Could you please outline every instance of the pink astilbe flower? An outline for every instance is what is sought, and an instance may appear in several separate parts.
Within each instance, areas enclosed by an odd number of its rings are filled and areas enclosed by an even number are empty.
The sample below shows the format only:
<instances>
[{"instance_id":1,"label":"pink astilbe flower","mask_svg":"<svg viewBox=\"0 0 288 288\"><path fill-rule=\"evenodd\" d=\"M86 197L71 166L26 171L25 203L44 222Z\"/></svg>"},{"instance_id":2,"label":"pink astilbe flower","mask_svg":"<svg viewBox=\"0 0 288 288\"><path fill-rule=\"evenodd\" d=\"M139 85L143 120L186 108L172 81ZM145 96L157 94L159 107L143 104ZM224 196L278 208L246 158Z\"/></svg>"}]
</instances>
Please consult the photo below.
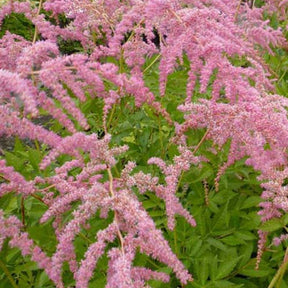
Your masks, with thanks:
<instances>
[{"instance_id":1,"label":"pink astilbe flower","mask_svg":"<svg viewBox=\"0 0 288 288\"><path fill-rule=\"evenodd\" d=\"M34 140L38 140L52 147L56 146L62 138L57 134L42 127L33 123L26 118L20 118L18 113L10 109L8 105L0 105L0 136L4 135L8 136L12 136L16 135L23 139L28 138Z\"/></svg>"},{"instance_id":2,"label":"pink astilbe flower","mask_svg":"<svg viewBox=\"0 0 288 288\"><path fill-rule=\"evenodd\" d=\"M16 70L22 77L25 76L29 76L32 71L36 70L36 71L41 69L41 67L42 63L47 61L60 55L59 54L58 46L54 43L48 40L49 41L39 41L34 44L34 45L24 48L17 60L17 66Z\"/></svg>"},{"instance_id":3,"label":"pink astilbe flower","mask_svg":"<svg viewBox=\"0 0 288 288\"><path fill-rule=\"evenodd\" d=\"M87 121L82 113L69 96L67 90L64 88L62 83L65 83L67 85L71 84L72 90L75 85L74 81L76 81L75 77L72 76L72 72L65 68L65 61L51 60L43 63L43 69L39 73L39 79L46 87L50 89L53 96L56 100L60 101L62 108L66 109L79 123L85 130L89 128ZM77 92L74 94L79 97L79 99L83 101L85 97L82 90L80 94L76 94L81 90L76 91L77 87L73 92ZM82 83L79 84L82 86Z\"/></svg>"},{"instance_id":4,"label":"pink astilbe flower","mask_svg":"<svg viewBox=\"0 0 288 288\"><path fill-rule=\"evenodd\" d=\"M123 288L136 287L135 285L134 287L133 281L131 277L131 267L132 261L134 257L133 253L121 253L121 249L119 249L114 248L109 251L109 257L110 259L109 264L109 268L107 276L107 283L106 287L109 288L115 288L119 287Z\"/></svg>"},{"instance_id":5,"label":"pink astilbe flower","mask_svg":"<svg viewBox=\"0 0 288 288\"><path fill-rule=\"evenodd\" d=\"M149 159L148 164L154 164L158 166L162 171L165 176L165 180L166 184L165 186L158 183L159 178L153 177L152 179L151 175L140 172L137 173L132 176L126 175L127 171L131 171L134 167L135 164L129 163L123 171L122 178L125 182L128 187L136 186L141 194L147 191L154 191L158 197L165 201L166 208L166 212L168 219L168 228L173 230L175 225L175 214L178 214L184 217L193 227L197 224L194 219L189 213L186 209L184 209L176 195L178 183L179 178L183 171L187 171L193 163L198 165L199 161L198 157L195 157L191 151L187 147L183 147L179 146L179 151L182 155L174 157L174 164L168 165L161 159L154 157Z\"/></svg>"},{"instance_id":6,"label":"pink astilbe flower","mask_svg":"<svg viewBox=\"0 0 288 288\"><path fill-rule=\"evenodd\" d=\"M113 222L104 230L97 233L97 242L91 244L85 254L85 259L82 260L79 268L76 274L76 287L78 288L87 287L89 279L92 277L94 269L99 258L104 254L106 245L108 245L104 242L113 242L116 237L117 231L117 223Z\"/></svg>"},{"instance_id":7,"label":"pink astilbe flower","mask_svg":"<svg viewBox=\"0 0 288 288\"><path fill-rule=\"evenodd\" d=\"M74 219L69 222L61 232L58 237L59 242L57 246L57 250L52 257L52 265L51 274L53 275L52 279L58 286L62 286L61 273L61 269L63 262L67 261L69 263L71 272L76 273L78 266L76 260L75 249L74 251L73 241L75 237L80 231L82 225L96 212L99 207L98 205L101 203L101 199L106 196L105 190L102 188L99 189L97 184L93 187L83 195L83 203L78 209L73 212ZM83 194L84 191L78 190L79 194ZM73 201L73 198L69 200Z\"/></svg>"},{"instance_id":8,"label":"pink astilbe flower","mask_svg":"<svg viewBox=\"0 0 288 288\"><path fill-rule=\"evenodd\" d=\"M32 260L38 263L39 268L44 269L46 273L50 276L51 268L51 261L49 257L41 250L41 248L34 244L33 240L29 239L28 232L21 232L22 224L16 216L10 216L6 219L2 210L0 210L0 249L3 243L6 238L10 238L9 244L12 248L16 247L20 249L23 256L31 255Z\"/></svg>"},{"instance_id":9,"label":"pink astilbe flower","mask_svg":"<svg viewBox=\"0 0 288 288\"><path fill-rule=\"evenodd\" d=\"M73 123L69 118L67 114L64 113L62 109L56 107L54 102L53 99L46 97L48 96L44 93L46 92L41 91L38 96L39 105L49 113L53 118L58 120L61 125L66 128L69 132L74 133L77 131L74 124Z\"/></svg>"},{"instance_id":10,"label":"pink astilbe flower","mask_svg":"<svg viewBox=\"0 0 288 288\"><path fill-rule=\"evenodd\" d=\"M24 177L19 173L15 171L13 167L9 166L6 166L6 164L5 160L0 160L0 177L4 179L6 183L4 183L0 184L0 197L1 197L10 192L15 192L18 194L22 194L26 196L30 195L35 192L35 189L33 181L26 181Z\"/></svg>"},{"instance_id":11,"label":"pink astilbe flower","mask_svg":"<svg viewBox=\"0 0 288 288\"><path fill-rule=\"evenodd\" d=\"M268 0L267 2L266 0L263 10L271 14L276 13L280 20L285 20L287 17L287 12L288 4L287 0Z\"/></svg>"},{"instance_id":12,"label":"pink astilbe flower","mask_svg":"<svg viewBox=\"0 0 288 288\"><path fill-rule=\"evenodd\" d=\"M72 202L82 202L73 213L74 218L62 228L57 230L58 245L56 251L52 257L52 266L50 276L53 281L57 283L57 287L63 287L61 276L61 267L66 260L69 264L71 271L75 273L77 287L86 287L99 258L104 252L107 242L113 242L116 236L121 238L122 247L118 255L112 253L108 255L111 259L108 275L108 287L115 287L116 283L121 283L130 286L135 282L144 287L145 280L155 276L167 280L163 275L152 272L143 273L143 279L141 275L134 276L132 263L135 256L135 251L139 247L141 252L146 253L170 266L183 284L192 279L188 272L172 252L162 234L156 228L152 220L130 190L121 189L122 185L127 185L125 179L129 178L128 174L135 166L131 162L123 173L123 178L109 183L103 184L96 182L90 184L86 182L80 183L78 178L65 181L67 174L61 173L52 177L47 182L59 191L60 195L49 203L49 208L42 218L42 222L54 216L64 213ZM97 210L102 208L114 211L115 215L114 224L97 234L97 242L91 245L79 267L75 261L76 257L73 246L73 241L81 228ZM99 165L95 172L105 168L114 163L110 158L113 153L118 154L124 150L117 148L111 149L111 155L107 158L106 152L107 148L101 153L102 146L98 146L95 161L101 162L105 161L107 166ZM73 162L66 162L63 168L57 168L58 171L69 169L70 163L77 166L82 164L77 160ZM85 136L80 134L82 140L76 145L85 151ZM91 138L96 145L107 145L107 139L99 140ZM75 155L68 145L58 145L64 149L71 155ZM177 165L182 165L180 158ZM122 231L127 235L122 237ZM92 159L92 151L90 151Z\"/></svg>"},{"instance_id":13,"label":"pink astilbe flower","mask_svg":"<svg viewBox=\"0 0 288 288\"><path fill-rule=\"evenodd\" d=\"M177 258L171 250L167 242L162 235L161 231L157 230L154 223L131 192L126 190L121 190L116 197L113 205L118 217L119 223L118 226L129 234L123 238L123 249L125 253L127 249L128 253L130 253L134 251L138 246L141 253L145 253L171 267L180 281L184 284L193 279L182 263Z\"/></svg>"},{"instance_id":14,"label":"pink astilbe flower","mask_svg":"<svg viewBox=\"0 0 288 288\"><path fill-rule=\"evenodd\" d=\"M155 185L152 189L160 199L161 197L165 202L166 208L166 212L168 219L168 229L173 230L175 226L175 214L178 214L182 216L189 222L191 226L196 226L196 222L186 209L184 209L179 200L175 195L177 191L179 178L182 172L189 170L191 164L195 164L199 163L198 157L195 157L191 151L186 147L179 146L180 156L174 156L174 164L167 166L165 162L158 158L150 158L147 164L155 164L160 167L165 176L166 185ZM137 179L136 184L137 186Z\"/></svg>"},{"instance_id":15,"label":"pink astilbe flower","mask_svg":"<svg viewBox=\"0 0 288 288\"><path fill-rule=\"evenodd\" d=\"M11 98L10 102L14 102L14 105L20 106L23 103L25 113L31 113L35 117L38 113L37 104L36 102L37 96L35 87L30 85L29 81L25 79L21 79L18 74L4 70L0 69L0 88L1 86L0 95L0 104ZM17 102L23 102L18 104Z\"/></svg>"},{"instance_id":16,"label":"pink astilbe flower","mask_svg":"<svg viewBox=\"0 0 288 288\"><path fill-rule=\"evenodd\" d=\"M17 65L17 61L16 61L21 54L24 48L30 46L30 43L22 37L14 34L12 34L8 31L7 30L5 34L0 40L0 67L11 72L15 72Z\"/></svg>"},{"instance_id":17,"label":"pink astilbe flower","mask_svg":"<svg viewBox=\"0 0 288 288\"><path fill-rule=\"evenodd\" d=\"M265 232L261 230L259 230L258 233L259 238L258 243L258 248L256 260L256 264L255 268L258 269L259 269L259 267L263 252L266 245L267 238L268 232Z\"/></svg>"},{"instance_id":18,"label":"pink astilbe flower","mask_svg":"<svg viewBox=\"0 0 288 288\"><path fill-rule=\"evenodd\" d=\"M279 237L275 237L273 240L273 244L276 246L278 246L283 242L288 239L288 234L283 234Z\"/></svg>"},{"instance_id":19,"label":"pink astilbe flower","mask_svg":"<svg viewBox=\"0 0 288 288\"><path fill-rule=\"evenodd\" d=\"M287 142L288 136L285 132L280 134L278 129L282 129L286 124L287 120L283 110L283 104L280 97L268 97L268 95L257 99L250 94L247 100L243 99L239 100L237 104L233 105L229 105L212 101L201 100L201 104L189 104L178 107L184 112L192 111L186 117L186 121L192 124L196 127L202 128L207 127L209 131L207 138L213 139L215 143L221 147L226 143L228 139L232 139L229 158L228 156L228 166L245 156L251 157L245 162L255 167L256 169L268 174L272 167L276 167L286 163L286 158L283 149ZM265 143L269 143L274 149L265 149ZM273 117L273 123L276 125L271 126L271 117Z\"/></svg>"},{"instance_id":20,"label":"pink astilbe flower","mask_svg":"<svg viewBox=\"0 0 288 288\"><path fill-rule=\"evenodd\" d=\"M41 168L44 169L53 161L60 155L65 154L81 158L79 151L80 148L85 152L89 152L92 161L93 160L104 161L107 165L112 166L115 164L115 160L113 156L125 152L129 147L125 146L112 149L111 151L107 150L108 146L111 136L109 135L105 136L103 139L99 140L96 134L87 135L81 132L79 132L65 138L61 141L58 144L43 160L41 164Z\"/></svg>"},{"instance_id":21,"label":"pink astilbe flower","mask_svg":"<svg viewBox=\"0 0 288 288\"><path fill-rule=\"evenodd\" d=\"M142 267L136 267L131 269L131 276L133 279L136 287L145 287L145 284L143 280L147 281L148 280L153 279L161 281L165 283L169 282L170 279L168 275L162 272L153 271L149 269Z\"/></svg>"}]
</instances>

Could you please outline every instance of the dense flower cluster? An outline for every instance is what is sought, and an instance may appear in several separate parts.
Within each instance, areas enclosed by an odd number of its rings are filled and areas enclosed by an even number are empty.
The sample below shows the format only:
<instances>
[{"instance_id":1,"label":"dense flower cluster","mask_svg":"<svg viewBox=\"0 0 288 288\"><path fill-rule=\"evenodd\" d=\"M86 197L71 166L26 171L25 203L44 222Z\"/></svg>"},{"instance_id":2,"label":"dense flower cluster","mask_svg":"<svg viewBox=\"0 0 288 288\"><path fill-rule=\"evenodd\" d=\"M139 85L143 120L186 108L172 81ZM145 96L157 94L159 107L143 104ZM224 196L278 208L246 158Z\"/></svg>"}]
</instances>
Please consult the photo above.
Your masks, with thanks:
<instances>
[{"instance_id":1,"label":"dense flower cluster","mask_svg":"<svg viewBox=\"0 0 288 288\"><path fill-rule=\"evenodd\" d=\"M197 223L176 197L177 187L181 173L208 160L194 155L198 148L188 146L185 133L190 129L206 128L205 139L212 140L216 152L221 150L227 141L231 141L228 161L219 168L216 185L227 167L243 157L247 158L246 163L259 172L264 190L261 214L263 222L288 212L287 186L283 184L287 174L287 146L288 140L287 99L274 94L268 69L263 62L258 47L271 52L271 47L286 44L281 31L272 29L262 17L263 12L276 12L283 16L287 8L288 1L269 1L261 8L251 7L247 4L229 0L131 0L127 1L47 0L36 8L32 1L10 1L0 8L0 22L13 13L22 13L35 27L34 38L29 40L7 31L0 41L0 136L17 136L22 139L28 138L46 144L50 150L39 166L41 170L50 169L54 172L46 177L42 174L30 181L0 159L0 196L13 192L28 197L41 192L41 200L48 207L39 223L52 219L58 244L53 255L49 258L21 229L23 224L14 216L5 215L0 209L0 246L7 237L11 246L20 248L23 255L30 255L47 274L58 288L64 287L62 276L63 263L67 262L74 277L77 287L86 288L99 259L108 248L109 265L106 287L148 287L146 282L152 278L167 282L170 278L164 273L133 265L136 252L144 253L170 267L183 285L193 278L173 252L162 234L137 198L135 188L142 194L149 190L165 201L169 230L175 227L175 214L183 216L193 227ZM175 136L171 141L178 144L179 155L174 157L172 164L154 156L147 163L157 165L163 174L165 185L157 178L142 172L132 173L137 164L128 162L117 179L112 173L118 155L126 151L128 147L110 147L111 137L107 121L111 108L128 95L134 97L136 106L149 105L165 118L168 125L175 126ZM160 95L165 97L167 78L187 58L190 64L185 97L178 109L186 115L183 123L173 122L169 114L145 84L142 68L146 58L156 54L159 59L159 84ZM96 241L89 246L82 260L78 262L73 242L83 227L89 228L88 222L98 211L104 219L113 210L113 221L104 229L97 232ZM102 139L90 131L88 121L78 105L88 100L88 94L91 99L97 97L103 100L103 129L106 135ZM44 110L65 127L68 136L63 137L31 121ZM82 52L64 55L59 47L60 40L73 40L81 44ZM260 230L259 253L260 258L266 239L266 233ZM71 157L61 167L57 162L57 158L62 155ZM63 216L71 210L72 219L65 223ZM246 61L244 66L235 65L237 57ZM288 237L284 235L274 241L277 245ZM80 171L75 177L70 175L70 171L76 168ZM116 240L121 244L117 247L108 246ZM196 89L200 97L195 102L193 96ZM64 14L67 21L65 25L60 23ZM116 62L104 62L111 56ZM120 64L128 66L125 73ZM159 44L155 40L156 33L159 37Z\"/></svg>"}]
</instances>

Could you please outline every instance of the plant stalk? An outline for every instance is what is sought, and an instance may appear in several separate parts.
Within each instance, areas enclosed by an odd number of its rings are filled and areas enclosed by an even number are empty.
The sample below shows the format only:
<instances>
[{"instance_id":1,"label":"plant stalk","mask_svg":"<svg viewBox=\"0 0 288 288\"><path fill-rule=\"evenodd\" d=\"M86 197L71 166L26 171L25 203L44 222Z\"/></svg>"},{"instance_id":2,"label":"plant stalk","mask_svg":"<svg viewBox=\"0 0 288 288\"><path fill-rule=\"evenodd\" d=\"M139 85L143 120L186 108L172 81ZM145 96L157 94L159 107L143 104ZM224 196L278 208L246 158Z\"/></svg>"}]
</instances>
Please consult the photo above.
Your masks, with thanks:
<instances>
[{"instance_id":1,"label":"plant stalk","mask_svg":"<svg viewBox=\"0 0 288 288\"><path fill-rule=\"evenodd\" d=\"M5 264L0 260L0 268L2 269L9 280L11 284L13 287L14 288L19 288L15 282L10 272L7 268Z\"/></svg>"},{"instance_id":2,"label":"plant stalk","mask_svg":"<svg viewBox=\"0 0 288 288\"><path fill-rule=\"evenodd\" d=\"M272 288L275 287L279 288L283 277L285 272L287 268L288 262L288 246L286 249L284 258L282 263L277 272L270 283L268 287L268 288ZM274 285L278 284L277 285L277 286Z\"/></svg>"}]
</instances>

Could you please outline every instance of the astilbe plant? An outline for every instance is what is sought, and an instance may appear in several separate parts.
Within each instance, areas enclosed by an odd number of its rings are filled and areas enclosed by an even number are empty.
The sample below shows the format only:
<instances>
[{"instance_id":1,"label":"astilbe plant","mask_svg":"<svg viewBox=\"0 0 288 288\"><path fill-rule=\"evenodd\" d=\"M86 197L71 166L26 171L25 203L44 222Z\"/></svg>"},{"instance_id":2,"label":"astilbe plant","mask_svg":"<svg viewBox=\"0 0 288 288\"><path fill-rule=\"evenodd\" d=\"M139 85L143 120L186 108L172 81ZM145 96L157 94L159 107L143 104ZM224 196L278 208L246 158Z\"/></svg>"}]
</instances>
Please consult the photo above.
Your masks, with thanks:
<instances>
[{"instance_id":1,"label":"astilbe plant","mask_svg":"<svg viewBox=\"0 0 288 288\"><path fill-rule=\"evenodd\" d=\"M283 17L288 1L271 1L261 8L252 7L240 1L222 0L200 0L91 1L47 0L36 4L30 1L8 1L1 7L0 18L3 22L12 13L24 14L35 26L34 39L27 39L7 31L0 41L0 136L11 136L38 141L49 148L40 165L42 171L50 170L28 180L1 159L0 174L2 181L0 188L0 197L12 192L25 198L36 197L48 207L40 220L40 224L51 220L57 240L56 250L51 257L37 245L25 230L20 220L0 210L0 245L8 238L10 247L19 247L23 256L29 255L47 274L57 287L64 287L62 276L63 263L67 262L75 280L76 287L87 287L99 259L104 253L108 253L109 263L106 287L147 287L147 281L152 278L166 282L170 279L165 273L153 271L147 268L134 266L133 262L138 252L147 254L170 267L183 285L194 279L172 251L164 237L138 199L137 193L153 192L165 202L169 229L175 228L175 214L183 215L193 227L197 223L176 197L179 182L183 172L208 160L203 156L196 156L202 141L211 140L213 153L219 153L225 144L230 141L228 160L222 164L215 180L216 189L226 168L246 156L246 164L259 171L264 191L260 212L263 222L288 212L287 187L283 184L287 176L287 146L288 140L287 99L274 94L269 69L261 58L266 49L272 54L272 47L286 45L282 32L269 27L269 21L263 19L263 13L277 12ZM158 166L163 174L163 181L139 170L135 173L136 163L128 162L117 177L113 173L117 160L128 150L128 146L111 146L109 114L128 97L134 99L136 107L149 106L175 130L174 137L169 140L178 145L178 154L169 163L158 157L151 158L147 164ZM190 66L185 94L178 109L185 114L185 120L178 124L161 104L161 97L165 97L167 77L186 60ZM109 211L113 211L113 219L106 228L97 232L95 242L90 244L82 260L78 261L73 242L82 229L89 229L89 220L99 212L101 217L108 217ZM99 137L79 107L89 98L101 98L104 138ZM160 98L145 85L143 68L147 58L154 55L159 62L159 83ZM57 133L38 125L33 120L44 111L57 120L66 132ZM206 133L197 147L190 147L185 133L191 129L205 129ZM76 41L81 44L82 52L66 55L61 52L59 41ZM259 230L260 239L258 255L260 259L267 233ZM246 65L235 65L236 56L245 59ZM69 155L65 163L56 161L60 155ZM276 245L287 237L283 235L275 240ZM79 171L77 175L71 176L72 169ZM67 20L65 25L61 24L63 17ZM159 37L159 46L155 40L155 36ZM63 220L70 213L69 221Z\"/></svg>"}]
</instances>

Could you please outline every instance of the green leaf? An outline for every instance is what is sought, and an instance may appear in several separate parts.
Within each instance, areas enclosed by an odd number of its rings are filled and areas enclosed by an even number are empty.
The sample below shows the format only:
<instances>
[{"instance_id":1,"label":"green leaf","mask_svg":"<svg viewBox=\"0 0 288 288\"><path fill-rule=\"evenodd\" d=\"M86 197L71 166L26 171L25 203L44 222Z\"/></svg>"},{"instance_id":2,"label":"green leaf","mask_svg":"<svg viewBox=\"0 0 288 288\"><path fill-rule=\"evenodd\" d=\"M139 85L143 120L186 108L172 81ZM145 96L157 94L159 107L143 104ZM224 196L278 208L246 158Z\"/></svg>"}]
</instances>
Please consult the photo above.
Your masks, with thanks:
<instances>
[{"instance_id":1,"label":"green leaf","mask_svg":"<svg viewBox=\"0 0 288 288\"><path fill-rule=\"evenodd\" d=\"M227 246L222 243L221 241L214 238L208 238L207 241L209 244L223 251L226 251L227 250Z\"/></svg>"},{"instance_id":2,"label":"green leaf","mask_svg":"<svg viewBox=\"0 0 288 288\"><path fill-rule=\"evenodd\" d=\"M38 270L38 265L34 262L30 261L26 263L21 265L17 265L14 269L14 272L17 273L21 273L25 271Z\"/></svg>"},{"instance_id":3,"label":"green leaf","mask_svg":"<svg viewBox=\"0 0 288 288\"><path fill-rule=\"evenodd\" d=\"M35 288L40 288L44 287L47 288L52 286L47 286L47 284L51 282L51 281L47 275L43 270L38 276L36 281L35 282Z\"/></svg>"},{"instance_id":4,"label":"green leaf","mask_svg":"<svg viewBox=\"0 0 288 288\"><path fill-rule=\"evenodd\" d=\"M190 249L189 257L194 257L199 251L203 243L204 242L200 239L196 239L196 240L192 242L189 246L191 250Z\"/></svg>"},{"instance_id":5,"label":"green leaf","mask_svg":"<svg viewBox=\"0 0 288 288\"><path fill-rule=\"evenodd\" d=\"M254 230L258 229L261 222L261 218L260 217L257 213L258 212L254 211L253 212L242 214L241 215L242 220L243 218L241 225L241 230Z\"/></svg>"},{"instance_id":6,"label":"green leaf","mask_svg":"<svg viewBox=\"0 0 288 288\"><path fill-rule=\"evenodd\" d=\"M283 226L288 224L288 214L286 214L281 218L282 220Z\"/></svg>"},{"instance_id":7,"label":"green leaf","mask_svg":"<svg viewBox=\"0 0 288 288\"><path fill-rule=\"evenodd\" d=\"M215 280L217 275L218 265L218 255L214 255L214 257L210 257L210 266L209 264L210 270L210 278L211 280Z\"/></svg>"},{"instance_id":8,"label":"green leaf","mask_svg":"<svg viewBox=\"0 0 288 288\"><path fill-rule=\"evenodd\" d=\"M250 260L253 250L253 242L251 241L246 244L241 246L239 249L239 253L242 257L242 258L239 263L239 267L241 267L248 263L249 259Z\"/></svg>"},{"instance_id":9,"label":"green leaf","mask_svg":"<svg viewBox=\"0 0 288 288\"><path fill-rule=\"evenodd\" d=\"M212 285L207 287L208 288L208 287L215 288L238 288L245 287L242 284L238 285L230 281L222 280L220 281L216 281L210 284Z\"/></svg>"},{"instance_id":10,"label":"green leaf","mask_svg":"<svg viewBox=\"0 0 288 288\"><path fill-rule=\"evenodd\" d=\"M229 201L226 202L226 203L221 209L218 214L216 214L213 220L212 225L211 232L220 229L225 229L227 226L227 229L229 224L230 218L230 213L228 213L228 207Z\"/></svg>"},{"instance_id":11,"label":"green leaf","mask_svg":"<svg viewBox=\"0 0 288 288\"><path fill-rule=\"evenodd\" d=\"M269 275L273 275L275 274L275 270L271 268L270 267L270 262L269 264L267 263L263 260L261 261L259 270L257 270L255 269L256 259L253 259L253 261L251 261L250 260L249 265L245 265L244 269L239 271L238 273L241 275L257 278L260 278L265 277Z\"/></svg>"},{"instance_id":12,"label":"green leaf","mask_svg":"<svg viewBox=\"0 0 288 288\"><path fill-rule=\"evenodd\" d=\"M199 229L202 236L205 236L207 232L207 221L208 216L210 219L210 216L208 212L203 209L200 209L200 214L198 218L198 215L195 215L197 225L197 229Z\"/></svg>"},{"instance_id":13,"label":"green leaf","mask_svg":"<svg viewBox=\"0 0 288 288\"><path fill-rule=\"evenodd\" d=\"M231 245L229 246L234 246L238 245L243 244L246 242L233 235L229 235L231 236L228 236L224 238L223 238L220 240L226 244Z\"/></svg>"},{"instance_id":14,"label":"green leaf","mask_svg":"<svg viewBox=\"0 0 288 288\"><path fill-rule=\"evenodd\" d=\"M23 145L21 140L17 137L15 137L14 147L13 151L16 152L25 151L25 149L24 145Z\"/></svg>"},{"instance_id":15,"label":"green leaf","mask_svg":"<svg viewBox=\"0 0 288 288\"><path fill-rule=\"evenodd\" d=\"M5 210L6 213L9 214L13 211L17 209L18 208L17 197L15 197L11 194L7 194L9 195L5 195L1 198L0 199L0 205L1 209Z\"/></svg>"},{"instance_id":16,"label":"green leaf","mask_svg":"<svg viewBox=\"0 0 288 288\"><path fill-rule=\"evenodd\" d=\"M21 172L22 169L23 171L24 165L25 160L22 158L17 157L17 156L10 152L6 151L5 154L5 158L6 162L9 166L13 166L16 171Z\"/></svg>"},{"instance_id":17,"label":"green leaf","mask_svg":"<svg viewBox=\"0 0 288 288\"><path fill-rule=\"evenodd\" d=\"M194 263L196 264L194 266L195 270L195 276L202 286L203 285L205 284L208 278L209 274L209 255L205 254L205 255L200 258L201 259L196 259Z\"/></svg>"},{"instance_id":18,"label":"green leaf","mask_svg":"<svg viewBox=\"0 0 288 288\"><path fill-rule=\"evenodd\" d=\"M270 232L275 231L283 227L283 223L281 219L273 219L269 220L260 225L259 229L266 232Z\"/></svg>"},{"instance_id":19,"label":"green leaf","mask_svg":"<svg viewBox=\"0 0 288 288\"><path fill-rule=\"evenodd\" d=\"M258 278L265 277L269 275L270 273L271 275L271 271L270 269L260 270L256 270L252 268L250 269L246 268L248 269L244 269L238 273L245 276L246 276Z\"/></svg>"},{"instance_id":20,"label":"green leaf","mask_svg":"<svg viewBox=\"0 0 288 288\"><path fill-rule=\"evenodd\" d=\"M28 154L29 160L32 166L35 170L39 172L39 164L41 161L41 152L37 150L33 149L30 149L28 152Z\"/></svg>"},{"instance_id":21,"label":"green leaf","mask_svg":"<svg viewBox=\"0 0 288 288\"><path fill-rule=\"evenodd\" d=\"M240 257L225 260L220 264L217 272L216 279L217 280L221 279L229 275L234 269L238 262L242 257L243 256L238 256Z\"/></svg>"},{"instance_id":22,"label":"green leaf","mask_svg":"<svg viewBox=\"0 0 288 288\"><path fill-rule=\"evenodd\" d=\"M256 286L254 282L253 284L253 280L256 280L252 278L251 277L251 281L250 278L246 277L242 277L244 276L240 277L242 278L236 277L233 278L233 282L241 286L238 287L249 288L247 287L252 288L259 288L259 286L257 282L256 281Z\"/></svg>"},{"instance_id":23,"label":"green leaf","mask_svg":"<svg viewBox=\"0 0 288 288\"><path fill-rule=\"evenodd\" d=\"M258 238L253 234L253 233L249 231L242 230L240 231L236 231L234 234L236 237L242 240L254 240Z\"/></svg>"},{"instance_id":24,"label":"green leaf","mask_svg":"<svg viewBox=\"0 0 288 288\"><path fill-rule=\"evenodd\" d=\"M105 275L103 275L98 278L97 276L97 279L93 281L91 281L90 280L89 285L88 287L90 288L95 287L104 288L106 284L106 279Z\"/></svg>"},{"instance_id":25,"label":"green leaf","mask_svg":"<svg viewBox=\"0 0 288 288\"><path fill-rule=\"evenodd\" d=\"M240 209L245 209L253 207L258 207L258 206L261 201L261 197L259 196L251 196L245 200Z\"/></svg>"},{"instance_id":26,"label":"green leaf","mask_svg":"<svg viewBox=\"0 0 288 288\"><path fill-rule=\"evenodd\" d=\"M143 266L143 268L148 260L148 256L145 254L137 254L134 261L134 265L137 266Z\"/></svg>"},{"instance_id":27,"label":"green leaf","mask_svg":"<svg viewBox=\"0 0 288 288\"><path fill-rule=\"evenodd\" d=\"M10 263L15 263L16 260L20 257L21 257L21 253L19 249L15 248L14 248L10 250L9 253L6 258L8 260L5 262Z\"/></svg>"},{"instance_id":28,"label":"green leaf","mask_svg":"<svg viewBox=\"0 0 288 288\"><path fill-rule=\"evenodd\" d=\"M204 179L206 179L210 177L210 176L214 174L214 172L211 166L207 164L203 164L204 167L202 168L201 172L197 175L196 176L194 172L193 174L195 175L189 175L189 177L187 177L187 180L190 179L189 182L190 183L196 183ZM185 178L186 180L186 177Z\"/></svg>"}]
</instances>

